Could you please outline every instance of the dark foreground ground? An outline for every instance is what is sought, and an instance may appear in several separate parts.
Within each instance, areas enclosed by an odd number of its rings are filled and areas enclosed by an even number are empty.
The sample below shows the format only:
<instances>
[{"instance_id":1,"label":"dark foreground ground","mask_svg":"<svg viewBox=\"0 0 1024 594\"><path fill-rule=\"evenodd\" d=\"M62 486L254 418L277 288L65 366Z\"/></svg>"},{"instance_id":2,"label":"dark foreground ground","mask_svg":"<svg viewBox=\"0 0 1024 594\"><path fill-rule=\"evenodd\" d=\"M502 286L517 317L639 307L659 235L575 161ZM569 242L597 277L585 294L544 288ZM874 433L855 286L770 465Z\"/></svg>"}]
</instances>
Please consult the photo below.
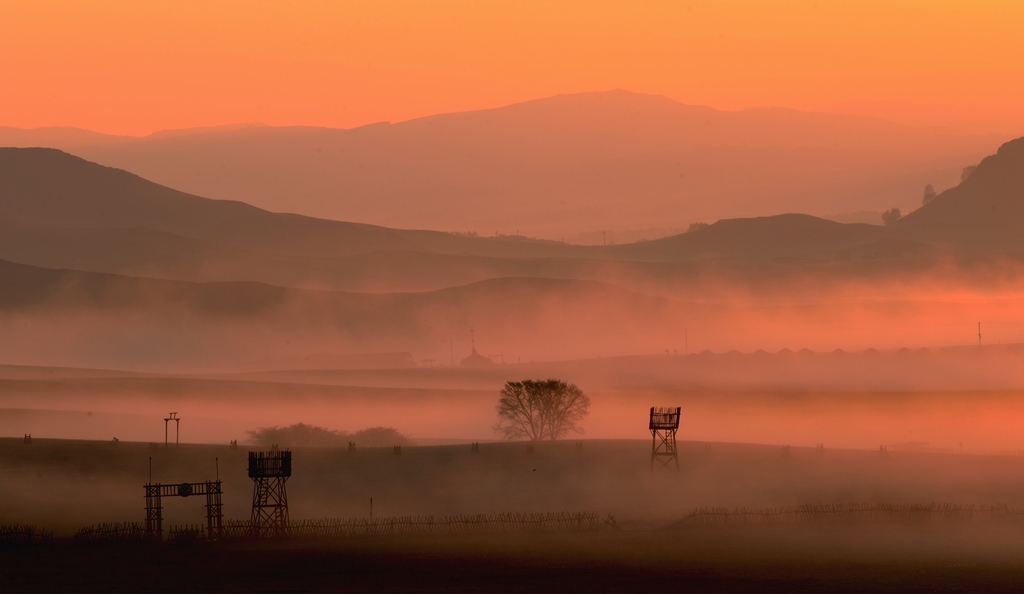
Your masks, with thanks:
<instances>
[{"instance_id":1,"label":"dark foreground ground","mask_svg":"<svg viewBox=\"0 0 1024 594\"><path fill-rule=\"evenodd\" d=\"M482 444L477 454L468 445L409 447L396 457L390 450L294 449L295 470L288 484L292 520L366 517L371 496L377 516L582 511L614 516L617 525L586 532L348 537L331 540L229 541L181 546L88 546L71 544L76 529L102 522L143 521L143 489L152 465L153 481L172 483L222 478L226 519L248 518L253 485L246 475L246 448L192 444L166 450L138 443L110 443L37 439L29 446L16 439L0 439L0 524L30 524L55 533L53 544L0 550L0 592L592 592L1024 592L1024 518L1018 513L956 519L835 521L764 524L681 526L676 523L696 507L758 508L814 504L905 504L944 502L1024 508L1024 457L947 454L833 450L818 455L813 449L737 444L680 442L680 474L650 474L648 441L593 441L538 444L531 454L524 444ZM165 501L165 526L204 522L202 498Z\"/></svg>"},{"instance_id":2,"label":"dark foreground ground","mask_svg":"<svg viewBox=\"0 0 1024 594\"><path fill-rule=\"evenodd\" d=\"M215 543L188 547L77 547L67 544L0 552L0 592L16 592L554 592L1019 592L1024 585L1024 531L1020 527L928 525L912 527L874 526L817 527L749 526L574 534L368 538L329 542L296 541Z\"/></svg>"}]
</instances>

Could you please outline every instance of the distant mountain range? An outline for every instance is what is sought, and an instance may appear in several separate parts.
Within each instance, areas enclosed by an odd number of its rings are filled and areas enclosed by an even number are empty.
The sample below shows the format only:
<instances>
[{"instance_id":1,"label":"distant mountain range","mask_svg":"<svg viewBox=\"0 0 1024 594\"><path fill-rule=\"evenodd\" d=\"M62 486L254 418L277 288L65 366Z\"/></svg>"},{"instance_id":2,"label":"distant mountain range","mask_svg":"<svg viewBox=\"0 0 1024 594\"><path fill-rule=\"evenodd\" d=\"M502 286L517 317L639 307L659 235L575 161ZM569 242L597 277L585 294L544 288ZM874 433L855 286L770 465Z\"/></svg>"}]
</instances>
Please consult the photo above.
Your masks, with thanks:
<instances>
[{"instance_id":1,"label":"distant mountain range","mask_svg":"<svg viewBox=\"0 0 1024 594\"><path fill-rule=\"evenodd\" d=\"M690 222L794 212L821 214L916 205L927 182L941 188L955 184L962 167L976 163L999 143L999 138L964 136L859 117L805 113L782 109L758 109L730 112L685 105L664 97L617 91L557 96L495 109L433 116L394 124L381 123L348 130L247 125L163 132L140 138L108 136L67 128L28 130L0 128L0 146L39 146L60 148L101 164L125 169L162 184L199 195L244 202L275 211L404 228L423 228L573 239L579 232L606 229L614 242L615 232L663 226L668 219L684 229Z\"/></svg>"},{"instance_id":2,"label":"distant mountain range","mask_svg":"<svg viewBox=\"0 0 1024 594\"><path fill-rule=\"evenodd\" d=\"M963 277L983 268L971 265L956 273L958 260L1003 262L1000 279L1018 274L1024 251L1024 139L1017 139L983 160L968 179L890 226L842 224L797 214L720 221L695 231L663 239L616 246L581 246L515 237L471 237L435 231L401 230L270 212L240 202L212 200L166 188L126 172L94 164L54 149L0 149L0 261L0 328L6 338L0 356L5 362L143 368L160 361L201 366L261 360L286 360L314 353L415 352L417 358L441 359L472 327L482 331L484 344L503 345L484 352L505 357L567 357L679 349L681 334L699 338L705 346L759 344L753 337L756 329L780 341L787 336L816 336L823 344L781 343L791 347L836 345L861 330L836 325L827 337L810 329L850 317L850 307L876 324L895 314L902 320L980 319L972 302L915 303L864 301L825 303L832 294L820 288L834 281L892 280L941 268L942 282L967 285ZM1009 320L1018 304L1007 301L994 309Z\"/></svg>"},{"instance_id":3,"label":"distant mountain range","mask_svg":"<svg viewBox=\"0 0 1024 594\"><path fill-rule=\"evenodd\" d=\"M842 224L798 214L723 220L696 231L662 239L617 246L580 246L515 237L477 238L435 231L401 230L270 212L239 202L212 200L175 191L119 170L94 164L53 149L0 149L0 258L32 265L192 281L257 281L286 286L360 291L431 290L500 277L537 277L591 280L665 278L684 265L709 261L737 265L842 263L934 254L938 251L969 253L990 249L1014 252L1024 248L1024 239L1016 229L1024 217L1024 139L1005 144L996 155L984 159L970 179L889 227L861 224Z\"/></svg>"}]
</instances>

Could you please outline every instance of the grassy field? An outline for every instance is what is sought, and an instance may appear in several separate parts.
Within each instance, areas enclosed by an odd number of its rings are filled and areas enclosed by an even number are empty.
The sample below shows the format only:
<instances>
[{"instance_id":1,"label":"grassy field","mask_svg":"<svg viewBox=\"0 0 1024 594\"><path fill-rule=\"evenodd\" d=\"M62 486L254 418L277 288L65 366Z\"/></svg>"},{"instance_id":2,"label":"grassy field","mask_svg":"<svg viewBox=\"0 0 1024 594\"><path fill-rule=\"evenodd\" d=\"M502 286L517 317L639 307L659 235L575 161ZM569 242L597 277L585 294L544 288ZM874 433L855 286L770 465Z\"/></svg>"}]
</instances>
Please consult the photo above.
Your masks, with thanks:
<instances>
[{"instance_id":1,"label":"grassy field","mask_svg":"<svg viewBox=\"0 0 1024 594\"><path fill-rule=\"evenodd\" d=\"M164 442L164 419L169 411L179 412L183 441L227 444L231 440L246 441L250 429L301 422L351 432L380 425L393 427L415 440L484 441L494 439L495 406L504 378L575 376L506 370L483 377L423 373L408 380L397 374L331 376L327 373L301 377L265 375L241 378L147 377L0 379L0 437L18 437L29 432L35 437ZM647 435L648 408L653 405L682 405L681 436L694 441L749 442L864 449L909 443L938 450L986 453L1024 451L1018 420L1024 413L1024 394L1021 390L927 391L718 390L681 388L670 383L646 385L604 383L585 377L576 380L592 400L591 412L584 424L587 438L642 439Z\"/></svg>"},{"instance_id":2,"label":"grassy field","mask_svg":"<svg viewBox=\"0 0 1024 594\"><path fill-rule=\"evenodd\" d=\"M478 454L467 445L405 447L398 456L389 448L365 448L352 453L340 448L294 449L294 474L288 483L292 518L361 517L369 514L369 500L373 497L376 516L513 512L590 511L614 515L623 527L667 525L697 506L758 507L837 503L917 503L942 502L1007 505L1024 509L1024 492L1019 479L1024 469L1023 457L894 452L882 459L877 451L827 450L821 457L811 448L791 448L789 457L780 446L684 442L680 443L680 475L650 474L648 440L591 440L538 443L530 454L525 443L482 443ZM34 439L28 446L19 439L0 439L0 524L27 523L52 528L66 535L85 525L102 522L143 520L143 488L152 467L153 482L197 482L220 477L224 482L225 517L243 519L249 516L252 485L246 474L247 447L189 444L166 449L142 443ZM193 523L204 519L199 499L168 502L165 510L168 523Z\"/></svg>"},{"instance_id":3,"label":"grassy field","mask_svg":"<svg viewBox=\"0 0 1024 594\"><path fill-rule=\"evenodd\" d=\"M652 364L651 373L593 375L569 368L258 373L223 376L152 376L88 370L6 368L0 375L0 486L0 525L27 524L55 532L54 546L0 550L0 591L28 591L164 591L560 591L611 592L682 588L692 591L1015 591L1024 580L1024 523L1017 515L972 521L796 523L782 525L680 526L675 523L700 506L756 509L799 505L950 503L1005 506L1024 511L1024 456L991 454L1024 449L1015 421L1024 404L1018 391L947 392L768 390L710 391L682 385L682 371ZM248 542L230 541L183 547L82 547L69 542L77 530L98 523L144 521L143 484L223 480L225 519L248 519L253 486L246 473L246 430L301 421L351 431L374 425L393 426L418 441L395 456L391 448L293 448L294 473L288 484L291 519L356 518L374 517L586 511L613 518L617 527L586 533L429 535ZM586 424L589 439L528 445L487 441L498 390L507 375L574 378L593 397L592 413ZM679 403L684 409L680 438L680 474L651 475L647 406ZM164 501L164 527L205 522L204 497ZM163 418L170 409L183 416L181 447L163 448ZM878 444L889 444L889 457L879 456ZM827 449L819 456L812 445L822 441ZM32 444L22 444L22 433L33 433ZM476 454L466 440L482 441Z\"/></svg>"}]
</instances>

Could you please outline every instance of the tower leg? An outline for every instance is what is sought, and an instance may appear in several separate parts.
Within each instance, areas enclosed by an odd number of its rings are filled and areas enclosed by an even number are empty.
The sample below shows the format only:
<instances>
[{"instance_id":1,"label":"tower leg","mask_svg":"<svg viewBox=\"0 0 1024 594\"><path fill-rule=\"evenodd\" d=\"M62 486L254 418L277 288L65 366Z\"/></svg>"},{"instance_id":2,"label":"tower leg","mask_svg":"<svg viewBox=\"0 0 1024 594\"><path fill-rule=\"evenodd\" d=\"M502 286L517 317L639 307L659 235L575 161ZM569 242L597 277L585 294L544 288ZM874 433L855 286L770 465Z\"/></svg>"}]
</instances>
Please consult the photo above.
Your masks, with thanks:
<instances>
[{"instance_id":1,"label":"tower leg","mask_svg":"<svg viewBox=\"0 0 1024 594\"><path fill-rule=\"evenodd\" d=\"M654 473L667 468L674 470L678 473L679 469L678 456L676 441L676 430L672 429L652 429L652 439L651 472Z\"/></svg>"},{"instance_id":2,"label":"tower leg","mask_svg":"<svg viewBox=\"0 0 1024 594\"><path fill-rule=\"evenodd\" d=\"M221 487L221 481L217 481L207 483L207 502L206 506L207 510L208 540L220 540L223 536L222 490Z\"/></svg>"},{"instance_id":3,"label":"tower leg","mask_svg":"<svg viewBox=\"0 0 1024 594\"><path fill-rule=\"evenodd\" d=\"M158 541L162 540L162 499L160 495L158 485L147 484L145 487L146 493L146 534L148 539Z\"/></svg>"},{"instance_id":4,"label":"tower leg","mask_svg":"<svg viewBox=\"0 0 1024 594\"><path fill-rule=\"evenodd\" d=\"M282 536L287 534L289 522L288 505L284 478L278 477L258 477L253 479L254 483L253 505L251 519L255 536Z\"/></svg>"},{"instance_id":5,"label":"tower leg","mask_svg":"<svg viewBox=\"0 0 1024 594\"><path fill-rule=\"evenodd\" d=\"M652 436L652 450L650 464L650 470L652 474L655 472L655 464L657 456L658 446L657 442L658 436L657 430L651 430Z\"/></svg>"}]
</instances>

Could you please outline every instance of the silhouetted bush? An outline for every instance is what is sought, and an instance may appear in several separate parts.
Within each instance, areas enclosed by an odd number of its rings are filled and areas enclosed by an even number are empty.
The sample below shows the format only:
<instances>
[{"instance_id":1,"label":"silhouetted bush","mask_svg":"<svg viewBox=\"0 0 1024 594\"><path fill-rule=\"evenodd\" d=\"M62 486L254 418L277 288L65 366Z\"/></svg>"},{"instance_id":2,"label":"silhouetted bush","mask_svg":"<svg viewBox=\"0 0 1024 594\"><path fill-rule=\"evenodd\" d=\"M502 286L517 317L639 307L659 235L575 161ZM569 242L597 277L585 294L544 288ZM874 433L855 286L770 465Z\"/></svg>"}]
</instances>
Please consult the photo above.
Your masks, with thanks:
<instances>
[{"instance_id":1,"label":"silhouetted bush","mask_svg":"<svg viewBox=\"0 0 1024 594\"><path fill-rule=\"evenodd\" d=\"M266 427L248 431L253 444L268 447L275 443L282 447L347 447L349 441L354 441L358 447L382 447L398 445L411 445L409 438L393 428L383 427L367 428L351 434L344 431L334 430L302 423L297 423L287 427Z\"/></svg>"},{"instance_id":2,"label":"silhouetted bush","mask_svg":"<svg viewBox=\"0 0 1024 594\"><path fill-rule=\"evenodd\" d=\"M257 445L266 446L277 444L282 447L326 447L347 445L349 434L345 432L328 429L303 423L298 423L287 427L265 427L249 431L251 441Z\"/></svg>"},{"instance_id":3,"label":"silhouetted bush","mask_svg":"<svg viewBox=\"0 0 1024 594\"><path fill-rule=\"evenodd\" d=\"M411 440L406 436L393 428L385 427L371 427L359 431L353 434L351 438L357 446L366 447L380 447L408 445L412 445Z\"/></svg>"}]
</instances>

